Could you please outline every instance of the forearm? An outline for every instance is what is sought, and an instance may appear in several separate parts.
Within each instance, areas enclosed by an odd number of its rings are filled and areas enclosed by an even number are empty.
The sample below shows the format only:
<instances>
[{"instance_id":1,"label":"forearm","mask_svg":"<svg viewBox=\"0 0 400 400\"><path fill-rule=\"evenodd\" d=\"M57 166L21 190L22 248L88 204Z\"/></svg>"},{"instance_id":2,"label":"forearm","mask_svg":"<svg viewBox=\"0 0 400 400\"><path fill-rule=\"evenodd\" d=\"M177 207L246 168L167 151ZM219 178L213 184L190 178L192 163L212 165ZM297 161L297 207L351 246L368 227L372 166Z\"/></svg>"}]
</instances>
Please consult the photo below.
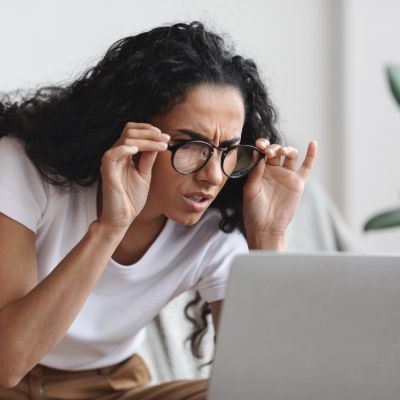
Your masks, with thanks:
<instances>
[{"instance_id":1,"label":"forearm","mask_svg":"<svg viewBox=\"0 0 400 400\"><path fill-rule=\"evenodd\" d=\"M121 234L111 234L96 221L90 227L86 234L82 239L48 276L23 297L9 304L0 311L0 363L1 375L12 376L16 379L20 379L27 372L46 354L58 343L74 320L102 273L109 259L122 239ZM13 368L12 371L3 372L5 368Z\"/></svg>"}]
</instances>

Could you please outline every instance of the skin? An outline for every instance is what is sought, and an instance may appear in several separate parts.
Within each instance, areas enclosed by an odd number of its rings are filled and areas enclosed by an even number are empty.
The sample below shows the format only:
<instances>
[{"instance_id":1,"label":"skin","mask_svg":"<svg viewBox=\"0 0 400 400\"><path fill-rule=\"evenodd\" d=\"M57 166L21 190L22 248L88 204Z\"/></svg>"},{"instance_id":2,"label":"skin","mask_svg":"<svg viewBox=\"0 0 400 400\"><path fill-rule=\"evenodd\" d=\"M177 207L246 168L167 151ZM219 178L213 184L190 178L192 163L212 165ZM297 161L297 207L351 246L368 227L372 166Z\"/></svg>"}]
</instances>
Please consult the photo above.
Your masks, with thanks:
<instances>
[{"instance_id":1,"label":"skin","mask_svg":"<svg viewBox=\"0 0 400 400\"><path fill-rule=\"evenodd\" d=\"M184 101L174 107L170 112L156 118L149 124L128 122L117 142L103 155L101 165L101 182L98 195L98 218L90 226L86 234L45 279L38 282L35 242L35 233L16 221L0 213L0 281L5 282L0 293L0 386L14 387L62 338L76 317L98 281L111 257L123 264L133 263L143 255L163 228L167 217L181 224L195 224L204 212L189 210L181 195L194 190L201 190L216 196L226 181L219 164L220 153L216 152L206 167L192 175L180 175L172 169L167 143L174 137L177 129L189 129L201 132L212 143L218 146L224 141L240 137L244 119L244 108L240 94L235 88L203 85L192 89ZM258 140L256 144L267 156L250 175L244 190L244 219L248 234L249 249L284 250L286 228L295 212L316 155L316 142L310 142L303 165L296 171L297 150L273 145L264 140ZM214 323L217 328L222 302L211 304Z\"/></svg>"},{"instance_id":2,"label":"skin","mask_svg":"<svg viewBox=\"0 0 400 400\"><path fill-rule=\"evenodd\" d=\"M208 142L217 146L226 141L232 141L239 142L244 121L244 105L241 96L237 90L230 87L201 86L189 92L185 101L177 105L173 110L166 114L155 118L152 122L164 132L169 132L172 141L176 139L192 139L189 135L178 131L183 129L202 134ZM205 212L193 212L187 206L183 196L189 193L198 191L210 194L215 198L228 179L220 167L220 155L215 152L211 160L199 171L190 175L183 175L176 172L171 165L171 154L168 150L158 155L153 168L153 174L148 201L144 210L150 213L156 211L181 224L195 224ZM157 200L163 198L162 204Z\"/></svg>"},{"instance_id":3,"label":"skin","mask_svg":"<svg viewBox=\"0 0 400 400\"><path fill-rule=\"evenodd\" d=\"M184 100L167 113L153 119L151 125L137 124L128 124L126 130L121 137L123 143L134 147L132 154L143 152L133 165L126 160L128 172L152 174L148 184L148 196L139 212L128 228L124 238L113 255L115 260L128 264L137 261L145 252L163 228L167 217L180 224L190 225L196 223L205 212L194 211L188 207L183 195L199 191L209 193L215 198L227 180L220 167L220 154L216 152L206 166L196 173L189 175L178 174L171 166L171 153L162 148L157 151L145 153L147 149L174 139L190 139L191 137L180 130L188 130L200 133L204 139L217 146L227 141L240 141L245 115L243 99L239 91L235 88L228 86L201 85L192 89ZM285 232L298 206L304 187L305 182L311 170L316 154L316 142L310 142L304 162L298 172L294 170L299 153L295 148L269 144L266 139L259 139L255 145L267 155L251 173L244 189L244 219L248 237L249 249L268 249L281 251L285 250ZM211 304L214 324L218 326L222 300ZM150 173L150 166L153 163L153 167ZM131 244L136 242L135 249Z\"/></svg>"}]
</instances>

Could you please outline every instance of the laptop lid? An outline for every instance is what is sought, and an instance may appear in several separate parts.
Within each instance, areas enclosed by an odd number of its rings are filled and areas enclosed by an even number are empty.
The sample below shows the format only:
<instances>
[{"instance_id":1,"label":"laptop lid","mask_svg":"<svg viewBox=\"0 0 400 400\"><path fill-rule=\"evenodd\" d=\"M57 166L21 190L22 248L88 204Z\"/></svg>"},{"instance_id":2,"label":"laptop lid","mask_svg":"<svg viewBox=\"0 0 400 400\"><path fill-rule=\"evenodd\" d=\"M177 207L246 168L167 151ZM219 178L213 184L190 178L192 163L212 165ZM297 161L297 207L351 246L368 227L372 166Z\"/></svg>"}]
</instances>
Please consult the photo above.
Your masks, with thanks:
<instances>
[{"instance_id":1,"label":"laptop lid","mask_svg":"<svg viewBox=\"0 0 400 400\"><path fill-rule=\"evenodd\" d=\"M317 255L291 254L283 255L265 252L253 252L234 258L226 299L224 303L209 387L208 400L329 400L398 400L400 396L400 256L359 255L334 253Z\"/></svg>"}]
</instances>

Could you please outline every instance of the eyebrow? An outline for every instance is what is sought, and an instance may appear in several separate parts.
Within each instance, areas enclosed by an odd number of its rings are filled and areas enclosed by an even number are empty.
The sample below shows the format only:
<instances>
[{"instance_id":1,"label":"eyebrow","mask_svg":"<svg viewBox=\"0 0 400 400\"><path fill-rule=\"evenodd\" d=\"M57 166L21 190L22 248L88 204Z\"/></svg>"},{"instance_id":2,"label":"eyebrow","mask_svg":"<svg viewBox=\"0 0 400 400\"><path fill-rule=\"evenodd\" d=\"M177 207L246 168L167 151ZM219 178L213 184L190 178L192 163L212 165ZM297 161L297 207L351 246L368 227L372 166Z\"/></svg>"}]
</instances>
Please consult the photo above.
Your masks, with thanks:
<instances>
[{"instance_id":1,"label":"eyebrow","mask_svg":"<svg viewBox=\"0 0 400 400\"><path fill-rule=\"evenodd\" d=\"M180 129L175 132L179 132L187 135L196 140L201 140L210 143L210 141L208 137L200 133L185 129ZM241 137L237 137L232 139L221 142L220 141L219 147L228 147L234 144L239 141L240 141Z\"/></svg>"}]
</instances>

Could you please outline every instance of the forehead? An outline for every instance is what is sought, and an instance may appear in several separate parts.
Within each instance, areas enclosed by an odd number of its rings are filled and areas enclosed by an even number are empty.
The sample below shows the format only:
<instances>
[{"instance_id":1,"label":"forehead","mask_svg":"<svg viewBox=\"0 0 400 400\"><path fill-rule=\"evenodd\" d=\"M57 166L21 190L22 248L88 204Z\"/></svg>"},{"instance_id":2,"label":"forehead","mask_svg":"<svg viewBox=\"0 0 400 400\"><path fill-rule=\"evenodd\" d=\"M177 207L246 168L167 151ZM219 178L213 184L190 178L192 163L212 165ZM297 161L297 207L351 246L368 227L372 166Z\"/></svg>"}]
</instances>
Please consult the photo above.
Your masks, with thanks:
<instances>
[{"instance_id":1,"label":"forehead","mask_svg":"<svg viewBox=\"0 0 400 400\"><path fill-rule=\"evenodd\" d=\"M184 100L177 104L172 110L156 119L155 124L159 124L161 129L168 130L189 129L207 136L212 140L219 140L235 137L240 137L245 117L245 111L243 99L239 90L231 86L201 85L190 90Z\"/></svg>"}]
</instances>

